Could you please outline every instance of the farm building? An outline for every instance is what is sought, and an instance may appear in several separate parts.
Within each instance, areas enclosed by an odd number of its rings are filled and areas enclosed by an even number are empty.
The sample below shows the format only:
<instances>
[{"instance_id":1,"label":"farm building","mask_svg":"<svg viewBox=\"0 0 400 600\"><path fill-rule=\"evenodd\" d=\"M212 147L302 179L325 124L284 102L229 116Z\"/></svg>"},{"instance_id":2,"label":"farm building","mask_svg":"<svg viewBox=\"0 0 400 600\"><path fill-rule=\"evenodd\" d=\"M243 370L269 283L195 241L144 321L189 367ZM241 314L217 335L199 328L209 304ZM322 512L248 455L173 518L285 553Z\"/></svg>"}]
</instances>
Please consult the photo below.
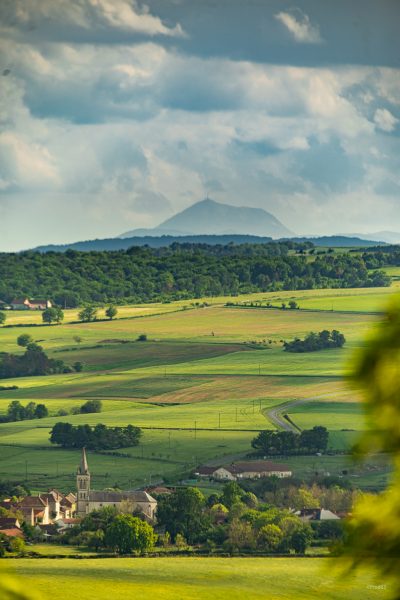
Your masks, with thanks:
<instances>
[{"instance_id":1,"label":"farm building","mask_svg":"<svg viewBox=\"0 0 400 600\"><path fill-rule=\"evenodd\" d=\"M204 466L199 467L195 474L197 476L211 478L223 481L234 481L242 479L256 479L274 476L281 478L292 477L292 472L288 466L281 464L277 464L264 460L262 461L256 461L238 462L234 464L216 467Z\"/></svg>"},{"instance_id":2,"label":"farm building","mask_svg":"<svg viewBox=\"0 0 400 600\"><path fill-rule=\"evenodd\" d=\"M53 306L50 300L40 299L31 300L25 297L26 298L17 298L13 300L10 304L12 310L44 310Z\"/></svg>"},{"instance_id":3,"label":"farm building","mask_svg":"<svg viewBox=\"0 0 400 600\"><path fill-rule=\"evenodd\" d=\"M119 507L123 504L129 504L131 512L140 512L148 521L154 521L157 506L157 502L150 494L145 491L128 491L124 492L108 491L95 491L90 489L90 483L91 477L88 465L85 449L83 447L81 461L77 473L77 517L83 517L93 511L108 506Z\"/></svg>"},{"instance_id":4,"label":"farm building","mask_svg":"<svg viewBox=\"0 0 400 600\"><path fill-rule=\"evenodd\" d=\"M341 517L329 510L321 508L304 508L299 510L294 513L295 515L300 517L304 522L313 521L337 520Z\"/></svg>"}]
</instances>

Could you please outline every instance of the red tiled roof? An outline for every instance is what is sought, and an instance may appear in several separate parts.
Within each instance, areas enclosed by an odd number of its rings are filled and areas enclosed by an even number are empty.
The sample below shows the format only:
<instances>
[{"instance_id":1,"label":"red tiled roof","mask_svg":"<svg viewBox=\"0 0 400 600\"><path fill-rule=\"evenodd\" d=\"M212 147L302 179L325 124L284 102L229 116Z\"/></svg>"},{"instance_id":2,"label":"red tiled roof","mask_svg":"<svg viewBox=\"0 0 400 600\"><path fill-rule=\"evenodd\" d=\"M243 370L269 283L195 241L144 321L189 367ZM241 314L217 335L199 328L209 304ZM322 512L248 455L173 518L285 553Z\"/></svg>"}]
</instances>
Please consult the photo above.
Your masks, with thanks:
<instances>
[{"instance_id":1,"label":"red tiled roof","mask_svg":"<svg viewBox=\"0 0 400 600\"><path fill-rule=\"evenodd\" d=\"M0 530L0 533L8 537L17 537L24 538L23 533L20 529L16 528L12 528L8 529L4 529Z\"/></svg>"}]
</instances>

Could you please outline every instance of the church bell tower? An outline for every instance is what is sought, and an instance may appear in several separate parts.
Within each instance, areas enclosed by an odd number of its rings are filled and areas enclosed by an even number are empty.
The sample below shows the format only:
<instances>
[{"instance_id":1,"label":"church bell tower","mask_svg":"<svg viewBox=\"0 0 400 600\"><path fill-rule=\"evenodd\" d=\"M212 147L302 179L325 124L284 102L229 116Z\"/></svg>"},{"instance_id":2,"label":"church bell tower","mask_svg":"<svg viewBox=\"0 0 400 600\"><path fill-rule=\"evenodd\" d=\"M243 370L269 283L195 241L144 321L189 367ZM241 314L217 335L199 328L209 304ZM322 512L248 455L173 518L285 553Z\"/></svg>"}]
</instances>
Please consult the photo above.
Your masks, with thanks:
<instances>
[{"instance_id":1,"label":"church bell tower","mask_svg":"<svg viewBox=\"0 0 400 600\"><path fill-rule=\"evenodd\" d=\"M88 512L89 505L90 487L90 472L89 472L85 448L82 448L82 452L80 464L77 471L77 517L84 517Z\"/></svg>"}]
</instances>

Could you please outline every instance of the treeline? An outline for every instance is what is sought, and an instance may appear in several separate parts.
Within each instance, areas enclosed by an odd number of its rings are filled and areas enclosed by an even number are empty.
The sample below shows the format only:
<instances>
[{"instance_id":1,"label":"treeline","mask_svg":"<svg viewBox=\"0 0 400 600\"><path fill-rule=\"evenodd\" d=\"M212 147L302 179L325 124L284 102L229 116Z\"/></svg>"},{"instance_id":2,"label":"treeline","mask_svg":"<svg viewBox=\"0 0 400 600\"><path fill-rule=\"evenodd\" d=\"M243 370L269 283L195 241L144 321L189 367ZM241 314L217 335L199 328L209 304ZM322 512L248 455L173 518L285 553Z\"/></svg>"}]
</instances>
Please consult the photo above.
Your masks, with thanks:
<instances>
[{"instance_id":1,"label":"treeline","mask_svg":"<svg viewBox=\"0 0 400 600\"><path fill-rule=\"evenodd\" d=\"M303 430L299 434L289 431L276 431L266 430L262 431L252 440L251 445L261 455L275 456L280 455L287 456L291 455L314 454L318 452L325 453L328 446L329 434L326 428L322 426L316 426L309 430Z\"/></svg>"},{"instance_id":2,"label":"treeline","mask_svg":"<svg viewBox=\"0 0 400 600\"><path fill-rule=\"evenodd\" d=\"M390 245L380 249L377 247L373 247L368 249L364 251L362 257L368 269L378 269L387 266L400 266L400 250L399 245Z\"/></svg>"},{"instance_id":3,"label":"treeline","mask_svg":"<svg viewBox=\"0 0 400 600\"><path fill-rule=\"evenodd\" d=\"M222 245L210 246L203 244L174 244L167 248L132 247L126 251L98 252L81 252L69 250L64 253L49 252L44 254L33 251L0 255L0 298L8 303L16 296L40 296L50 298L58 305L74 307L87 303L114 303L164 301L208 296L229 295L262 291L383 286L389 285L390 279L382 272L369 273L365 254L362 256L350 253L317 255L313 261L303 253L310 245L287 241L264 244ZM298 254L289 254L294 249Z\"/></svg>"},{"instance_id":4,"label":"treeline","mask_svg":"<svg viewBox=\"0 0 400 600\"><path fill-rule=\"evenodd\" d=\"M15 355L11 353L5 353L1 355L0 370L0 379L8 378L55 374L69 372L73 371L70 367L66 366L62 360L49 358L41 346L32 342L27 345L26 350L23 355Z\"/></svg>"},{"instance_id":5,"label":"treeline","mask_svg":"<svg viewBox=\"0 0 400 600\"><path fill-rule=\"evenodd\" d=\"M48 416L48 411L47 407L43 404L37 404L34 402L29 402L25 407L18 401L16 400L11 402L8 406L7 412L5 416L0 416L0 422L13 422L25 420L38 419L44 418Z\"/></svg>"},{"instance_id":6,"label":"treeline","mask_svg":"<svg viewBox=\"0 0 400 600\"><path fill-rule=\"evenodd\" d=\"M108 427L103 424L98 424L92 428L89 424L74 426L71 423L59 422L53 426L50 436L50 442L61 446L64 448L80 448L85 447L90 450L108 450L134 446L138 445L142 432L140 428L129 425L125 427Z\"/></svg>"},{"instance_id":7,"label":"treeline","mask_svg":"<svg viewBox=\"0 0 400 600\"><path fill-rule=\"evenodd\" d=\"M319 351L320 350L334 348L342 348L345 342L345 336L337 330L327 331L329 330L324 330L318 333L311 332L302 340L297 338L290 342L283 342L284 350L288 352L299 353Z\"/></svg>"}]
</instances>

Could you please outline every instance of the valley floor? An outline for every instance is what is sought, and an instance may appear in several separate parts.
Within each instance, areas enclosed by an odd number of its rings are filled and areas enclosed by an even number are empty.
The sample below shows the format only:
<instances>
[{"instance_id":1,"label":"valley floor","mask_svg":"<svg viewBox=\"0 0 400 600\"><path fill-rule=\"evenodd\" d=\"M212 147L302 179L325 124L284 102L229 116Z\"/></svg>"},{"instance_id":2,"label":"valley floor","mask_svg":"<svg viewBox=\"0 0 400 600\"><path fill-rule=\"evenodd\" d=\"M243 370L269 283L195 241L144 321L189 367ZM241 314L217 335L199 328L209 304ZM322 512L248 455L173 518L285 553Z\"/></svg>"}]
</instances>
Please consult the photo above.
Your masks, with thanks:
<instances>
[{"instance_id":1,"label":"valley floor","mask_svg":"<svg viewBox=\"0 0 400 600\"><path fill-rule=\"evenodd\" d=\"M2 562L17 575L20 584L38 592L40 600L46 600L57 597L79 598L83 600L102 600L143 597L159 598L165 600L261 600L310 600L314 599L335 600L384 600L389 597L391 584L375 579L365 571L345 577L333 559L302 558L212 558L175 557L171 558L67 559L21 559Z\"/></svg>"}]
</instances>

